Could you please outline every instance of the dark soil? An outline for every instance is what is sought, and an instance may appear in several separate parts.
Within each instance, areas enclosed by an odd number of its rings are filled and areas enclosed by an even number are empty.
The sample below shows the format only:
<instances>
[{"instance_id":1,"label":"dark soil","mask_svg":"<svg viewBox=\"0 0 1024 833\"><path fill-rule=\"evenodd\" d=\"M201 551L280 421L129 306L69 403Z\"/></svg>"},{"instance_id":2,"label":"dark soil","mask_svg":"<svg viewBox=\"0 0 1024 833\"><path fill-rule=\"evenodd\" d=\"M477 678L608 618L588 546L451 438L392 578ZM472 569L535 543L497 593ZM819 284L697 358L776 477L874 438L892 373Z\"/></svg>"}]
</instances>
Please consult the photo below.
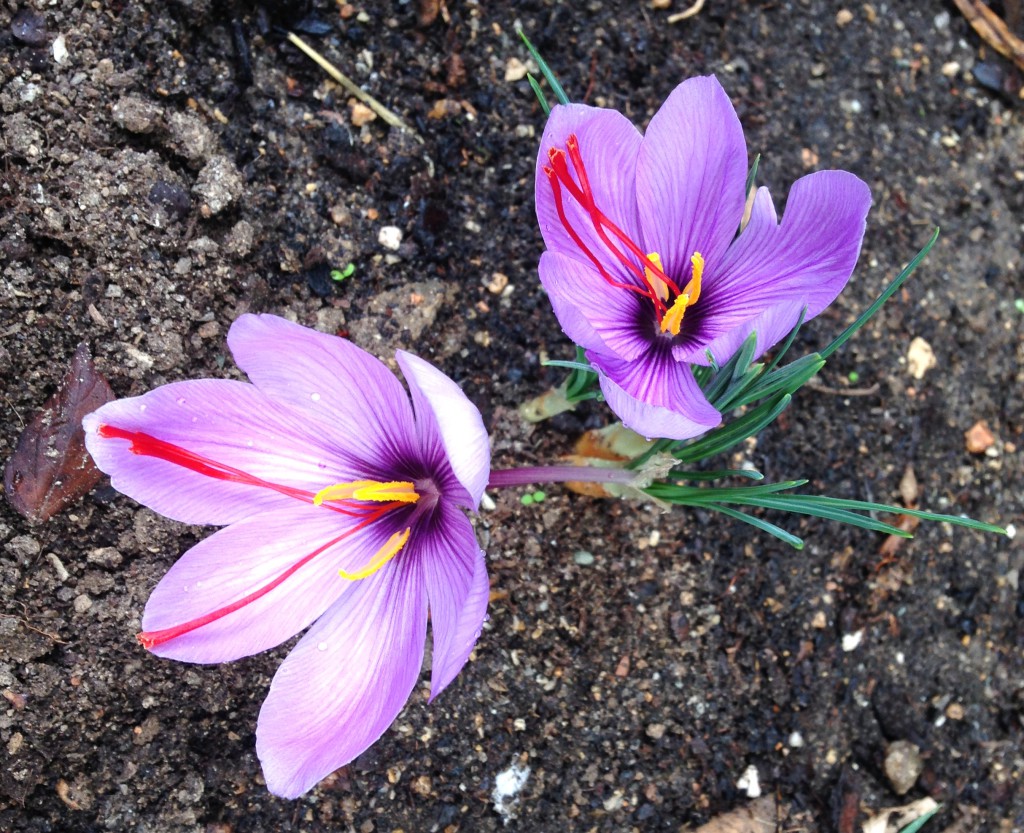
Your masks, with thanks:
<instances>
[{"instance_id":1,"label":"dark soil","mask_svg":"<svg viewBox=\"0 0 1024 833\"><path fill-rule=\"evenodd\" d=\"M55 388L82 340L119 396L183 378L238 376L224 345L229 323L243 311L270 311L350 338L382 357L404 347L431 359L456 379L484 412L500 466L551 461L608 414L595 407L530 429L514 409L561 378L540 359L572 355L535 276L541 244L533 216L533 161L544 118L525 81L505 81L525 54L513 32L518 18L576 99L618 108L642 124L683 77L716 72L736 104L765 183L781 202L792 180L815 168L846 167L870 183L875 199L860 264L847 292L802 334L804 351L823 345L858 313L940 225L943 237L911 283L742 456L774 479L808 477L817 492L897 503L907 467L916 474L921 507L1022 526L1024 424L1022 230L1024 215L1024 118L1013 100L974 81L983 47L951 2L850 2L851 21L839 26L832 2L708 2L701 14L674 26L648 2L449 2L431 23L431 2L255 4L217 0L37 4L44 38L5 0L0 11L0 98L3 162L0 178L1 458ZM515 761L531 767L509 830L675 830L700 823L750 800L736 782L750 765L778 804L779 830L850 830L881 808L932 795L944 808L925 830L1023 830L1024 607L1021 542L933 525L891 554L879 536L812 520L774 518L808 540L802 553L720 516L589 499L552 486L544 503L526 507L508 490L478 519L496 595L475 658L434 706L426 706L426 681L379 744L296 803L267 794L254 751L255 716L286 648L223 667L186 666L153 658L134 642L146 596L177 556L208 531L168 522L103 485L41 526L0 508L0 742L0 829L16 831L482 831L503 829L491 798L497 775ZM281 36L291 26L422 135L424 144L378 120L354 127L347 96ZM924 771L901 797L884 769L887 746L898 740L918 747ZM905 354L916 336L930 343L938 363L919 380L909 374ZM963 433L983 419L997 439L987 453L969 454ZM397 251L377 242L382 226L402 229ZM57 64L49 43L60 34L69 55ZM328 273L351 262L356 273L339 284Z\"/></svg>"}]
</instances>

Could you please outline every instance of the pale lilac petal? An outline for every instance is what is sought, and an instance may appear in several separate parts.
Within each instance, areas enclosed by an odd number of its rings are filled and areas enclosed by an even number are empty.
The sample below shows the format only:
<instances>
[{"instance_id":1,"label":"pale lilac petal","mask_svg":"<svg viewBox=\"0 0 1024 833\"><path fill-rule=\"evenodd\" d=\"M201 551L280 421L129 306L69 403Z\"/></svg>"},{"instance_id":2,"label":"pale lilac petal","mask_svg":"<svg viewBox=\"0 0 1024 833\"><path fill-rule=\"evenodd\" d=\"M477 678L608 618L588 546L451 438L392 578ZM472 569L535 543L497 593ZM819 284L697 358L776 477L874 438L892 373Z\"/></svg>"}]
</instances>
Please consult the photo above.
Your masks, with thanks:
<instances>
[{"instance_id":1,"label":"pale lilac petal","mask_svg":"<svg viewBox=\"0 0 1024 833\"><path fill-rule=\"evenodd\" d=\"M351 573L363 569L401 524L401 518L391 518L360 529L360 519L334 511L327 507L297 504L246 519L216 532L182 555L155 588L146 605L142 623L144 633L174 628L221 610L268 587L298 565L290 575L260 597L219 618L150 649L155 655L187 662L210 663L229 661L270 649L307 627L344 593L350 590L353 582L338 575L341 568Z\"/></svg>"},{"instance_id":2,"label":"pale lilac petal","mask_svg":"<svg viewBox=\"0 0 1024 833\"><path fill-rule=\"evenodd\" d=\"M803 303L788 301L770 307L743 325L718 337L705 346L703 353L699 361L695 356L694 363L708 365L706 354L709 353L719 365L724 365L738 350L751 332L756 332L757 340L753 357L757 358L791 332L799 320Z\"/></svg>"},{"instance_id":3,"label":"pale lilac petal","mask_svg":"<svg viewBox=\"0 0 1024 833\"><path fill-rule=\"evenodd\" d=\"M314 625L285 660L275 676L259 716L256 748L270 792L291 799L303 794L331 772L353 760L381 736L403 708L418 679L423 658L427 619L427 601L419 561L409 558L397 558L378 573L355 583Z\"/></svg>"},{"instance_id":4,"label":"pale lilac petal","mask_svg":"<svg viewBox=\"0 0 1024 833\"><path fill-rule=\"evenodd\" d=\"M592 261L569 236L558 215L551 185L543 169L549 165L548 152L552 147L565 151L568 136L577 135L581 154L597 207L638 245L641 239L637 210L634 171L642 135L620 112L575 104L554 106L547 121L541 142L536 173L536 207L540 228L548 249L588 264ZM624 279L639 282L620 262L599 237L589 216L563 188L563 204L568 221L587 247L612 274ZM574 168L569 161L570 173Z\"/></svg>"},{"instance_id":5,"label":"pale lilac petal","mask_svg":"<svg viewBox=\"0 0 1024 833\"><path fill-rule=\"evenodd\" d=\"M175 520L195 524L226 524L297 500L269 487L217 479L164 460L132 452L129 440L99 436L100 427L106 425L122 430L145 433L207 459L284 488L316 491L333 483L367 476L358 462L334 439L332 429L318 418L275 403L251 385L236 381L207 379L166 384L141 396L111 402L83 419L87 448L99 468L110 475L113 487L154 510Z\"/></svg>"},{"instance_id":6,"label":"pale lilac petal","mask_svg":"<svg viewBox=\"0 0 1024 833\"><path fill-rule=\"evenodd\" d=\"M237 364L260 390L272 398L289 403L319 418L321 422L332 426L332 436L343 439L346 448L366 460L376 460L384 470L409 457L413 440L413 420L408 396L394 374L379 360L345 339L315 331L276 316L245 314L236 319L228 333L228 343Z\"/></svg>"},{"instance_id":7,"label":"pale lilac petal","mask_svg":"<svg viewBox=\"0 0 1024 833\"><path fill-rule=\"evenodd\" d=\"M431 701L438 696L463 667L475 645L483 624L489 598L489 585L484 554L480 549L471 525L458 509L439 503L429 532L421 535L417 543L416 555L422 562L429 604L433 645L431 679Z\"/></svg>"},{"instance_id":8,"label":"pale lilac petal","mask_svg":"<svg viewBox=\"0 0 1024 833\"><path fill-rule=\"evenodd\" d=\"M757 192L750 223L706 282L699 304L714 311L700 319L700 340L706 344L713 342L725 350L742 342L765 311L774 308L772 330L759 337L759 349L767 349L795 323L801 307L807 306L806 320L814 317L830 304L849 281L858 257L871 201L870 188L853 174L842 171L823 171L803 177L793 185L781 223L776 221L776 213L766 188ZM690 361L700 361L701 348L691 355Z\"/></svg>"},{"instance_id":9,"label":"pale lilac petal","mask_svg":"<svg viewBox=\"0 0 1024 833\"><path fill-rule=\"evenodd\" d=\"M438 436L443 446L443 453L456 477L470 496L472 510L478 507L489 477L490 465L490 453L489 438L480 413L455 382L425 360L404 351L397 351L396 359L411 389L422 445L429 443Z\"/></svg>"},{"instance_id":10,"label":"pale lilac petal","mask_svg":"<svg viewBox=\"0 0 1024 833\"><path fill-rule=\"evenodd\" d=\"M700 435L721 423L721 415L708 401L698 386L689 365L672 360L670 349L655 349L642 361L627 362L588 354L590 360L601 372L600 385L607 404L626 427L645 437L683 440Z\"/></svg>"},{"instance_id":11,"label":"pale lilac petal","mask_svg":"<svg viewBox=\"0 0 1024 833\"><path fill-rule=\"evenodd\" d=\"M690 259L694 252L701 252L710 269L722 257L739 226L745 202L744 188L747 172L747 155L741 125L727 94L714 76L687 79L675 89L651 120L639 151L636 169L637 200L647 248L660 254L667 274L675 278L682 288L691 272Z\"/></svg>"},{"instance_id":12,"label":"pale lilac petal","mask_svg":"<svg viewBox=\"0 0 1024 833\"><path fill-rule=\"evenodd\" d=\"M648 342L640 335L640 322L645 315L654 320L653 304L630 291L609 286L591 267L556 252L548 251L540 259L539 274L563 331L576 344L586 349L627 359L636 358L648 348Z\"/></svg>"}]
</instances>

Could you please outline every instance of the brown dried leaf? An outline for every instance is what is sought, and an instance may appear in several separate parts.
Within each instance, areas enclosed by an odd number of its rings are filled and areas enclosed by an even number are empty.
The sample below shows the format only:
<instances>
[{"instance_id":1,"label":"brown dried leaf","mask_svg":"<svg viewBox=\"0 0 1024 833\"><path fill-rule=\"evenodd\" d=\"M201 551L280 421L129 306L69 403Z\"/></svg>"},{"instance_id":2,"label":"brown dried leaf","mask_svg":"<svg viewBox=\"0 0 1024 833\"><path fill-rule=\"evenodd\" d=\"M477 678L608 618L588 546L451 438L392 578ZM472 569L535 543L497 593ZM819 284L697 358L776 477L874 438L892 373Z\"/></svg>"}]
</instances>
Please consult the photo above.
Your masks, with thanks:
<instances>
[{"instance_id":1,"label":"brown dried leaf","mask_svg":"<svg viewBox=\"0 0 1024 833\"><path fill-rule=\"evenodd\" d=\"M784 805L777 805L773 796L765 796L713 819L706 824L697 829L696 833L772 833L780 829L780 823L786 820L788 813L788 807Z\"/></svg>"},{"instance_id":2,"label":"brown dried leaf","mask_svg":"<svg viewBox=\"0 0 1024 833\"><path fill-rule=\"evenodd\" d=\"M92 489L101 477L85 447L81 422L84 416L115 398L105 378L96 371L86 344L81 343L58 389L22 433L12 456L6 466L4 480L5 492L14 509L34 523L46 521Z\"/></svg>"}]
</instances>

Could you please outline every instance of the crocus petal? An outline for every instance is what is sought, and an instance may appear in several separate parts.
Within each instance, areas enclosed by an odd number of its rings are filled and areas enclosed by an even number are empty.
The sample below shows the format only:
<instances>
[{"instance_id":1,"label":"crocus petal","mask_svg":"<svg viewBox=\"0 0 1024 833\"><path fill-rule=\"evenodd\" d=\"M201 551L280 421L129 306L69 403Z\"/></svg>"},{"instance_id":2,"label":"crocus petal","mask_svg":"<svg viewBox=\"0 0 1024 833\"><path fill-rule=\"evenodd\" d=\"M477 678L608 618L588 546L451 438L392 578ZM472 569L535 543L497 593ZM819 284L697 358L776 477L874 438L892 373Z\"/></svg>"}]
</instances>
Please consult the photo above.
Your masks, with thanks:
<instances>
[{"instance_id":1,"label":"crocus petal","mask_svg":"<svg viewBox=\"0 0 1024 833\"><path fill-rule=\"evenodd\" d=\"M822 171L802 178L793 184L781 224L766 188L758 189L749 223L707 282L700 302L714 312L700 318L701 341L714 344L726 357L740 345L764 311L788 303L795 316L779 311L771 316L776 326L772 332L758 335L760 348L767 349L794 325L800 310L806 305L808 321L828 306L845 286L856 264L872 199L867 185L854 175L843 171ZM703 346L692 354L690 361L702 361Z\"/></svg>"},{"instance_id":2,"label":"crocus petal","mask_svg":"<svg viewBox=\"0 0 1024 833\"><path fill-rule=\"evenodd\" d=\"M246 519L216 532L182 555L155 588L146 606L142 623L144 632L151 633L184 625L250 598L249 603L150 649L159 656L195 663L210 663L230 661L274 647L307 627L353 585L338 574L341 569L352 572L362 569L397 528L391 518L366 526L360 519L321 507L297 504Z\"/></svg>"},{"instance_id":3,"label":"crocus petal","mask_svg":"<svg viewBox=\"0 0 1024 833\"><path fill-rule=\"evenodd\" d=\"M427 621L427 602L418 560L397 559L376 574L357 582L316 623L285 660L275 676L259 716L256 746L268 787L274 794L288 798L298 797L331 772L353 760L380 737L401 711L416 683L422 663Z\"/></svg>"},{"instance_id":4,"label":"crocus petal","mask_svg":"<svg viewBox=\"0 0 1024 833\"><path fill-rule=\"evenodd\" d=\"M319 417L321 421L332 426L331 436L324 441L349 450L383 472L409 456L413 439L413 419L408 397L395 375L380 361L345 339L315 331L276 316L247 314L239 317L232 325L228 335L228 343L236 362L258 388L269 397L286 402Z\"/></svg>"},{"instance_id":5,"label":"crocus petal","mask_svg":"<svg viewBox=\"0 0 1024 833\"><path fill-rule=\"evenodd\" d=\"M416 555L422 563L429 604L433 644L430 700L436 698L461 670L474 647L482 627L489 598L489 586L485 560L468 519L455 508L443 504L438 506L428 534L421 534L416 542Z\"/></svg>"},{"instance_id":6,"label":"crocus petal","mask_svg":"<svg viewBox=\"0 0 1024 833\"><path fill-rule=\"evenodd\" d=\"M691 272L690 260L694 252L700 252L710 268L724 254L740 223L745 202L744 187L747 171L747 156L741 125L727 94L714 76L687 79L675 89L651 120L639 151L636 169L637 200L647 247L660 254L667 273L681 280Z\"/></svg>"},{"instance_id":7,"label":"crocus petal","mask_svg":"<svg viewBox=\"0 0 1024 833\"><path fill-rule=\"evenodd\" d=\"M607 404L626 427L645 437L683 440L697 436L721 423L721 415L708 401L698 386L689 366L674 360L669 349L658 347L642 360L630 362L588 354L588 360L601 371L600 385Z\"/></svg>"},{"instance_id":8,"label":"crocus petal","mask_svg":"<svg viewBox=\"0 0 1024 833\"><path fill-rule=\"evenodd\" d=\"M284 488L315 491L334 482L351 480L357 472L353 458L346 450L333 446L330 428L319 419L269 400L252 385L234 381L209 379L174 383L157 388L141 396L118 400L102 407L83 419L87 448L99 468L110 475L113 487L152 509L175 520L195 524L226 524L297 500L270 487L211 477L179 464L132 451L133 443L126 439L102 436L101 426L145 434L199 456Z\"/></svg>"},{"instance_id":9,"label":"crocus petal","mask_svg":"<svg viewBox=\"0 0 1024 833\"><path fill-rule=\"evenodd\" d=\"M565 151L569 135L576 136L597 207L636 243L641 240L636 201L634 172L642 135L620 112L575 104L554 106L547 121L540 146L535 184L538 221L548 250L554 251L588 264L592 262L567 232L558 215L551 184L543 169L549 165L548 155L551 148ZM562 196L566 217L587 248L595 255L610 273L622 279L639 283L611 252L596 234L592 220L563 187ZM569 171L573 172L573 164L568 161Z\"/></svg>"},{"instance_id":10,"label":"crocus petal","mask_svg":"<svg viewBox=\"0 0 1024 833\"><path fill-rule=\"evenodd\" d=\"M439 437L446 457L456 477L470 496L472 510L478 507L489 477L490 463L489 439L480 413L454 381L425 360L404 351L397 351L396 356L397 362L410 386L422 444L429 443L433 437Z\"/></svg>"},{"instance_id":11,"label":"crocus petal","mask_svg":"<svg viewBox=\"0 0 1024 833\"><path fill-rule=\"evenodd\" d=\"M754 352L755 358L760 356L792 331L800 319L800 314L805 304L799 301L790 300L770 307L739 327L720 336L704 346L701 360L693 360L698 364L709 365L707 354L711 355L719 365L725 364L736 352L750 333L755 332L757 339Z\"/></svg>"},{"instance_id":12,"label":"crocus petal","mask_svg":"<svg viewBox=\"0 0 1024 833\"><path fill-rule=\"evenodd\" d=\"M654 314L652 304L630 291L611 287L589 266L557 252L548 251L542 255L539 266L539 274L563 331L575 343L585 349L626 359L636 358L648 348L648 343L639 333L638 323L645 311L653 321ZM640 308L645 304L649 307L645 310Z\"/></svg>"}]
</instances>

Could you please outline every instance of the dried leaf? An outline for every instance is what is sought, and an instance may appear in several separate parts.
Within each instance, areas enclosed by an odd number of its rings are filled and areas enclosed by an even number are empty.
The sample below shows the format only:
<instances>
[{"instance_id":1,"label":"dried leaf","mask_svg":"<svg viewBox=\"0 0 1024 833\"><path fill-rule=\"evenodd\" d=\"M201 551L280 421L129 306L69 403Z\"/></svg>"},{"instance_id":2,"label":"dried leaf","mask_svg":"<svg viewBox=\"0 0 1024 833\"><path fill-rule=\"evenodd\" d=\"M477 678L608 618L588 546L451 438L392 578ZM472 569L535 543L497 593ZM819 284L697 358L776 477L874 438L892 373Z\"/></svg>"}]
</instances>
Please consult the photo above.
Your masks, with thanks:
<instances>
[{"instance_id":1,"label":"dried leaf","mask_svg":"<svg viewBox=\"0 0 1024 833\"><path fill-rule=\"evenodd\" d=\"M772 833L780 829L786 829L780 825L788 817L788 806L778 805L772 796L765 796L713 819L706 824L697 829L696 833Z\"/></svg>"},{"instance_id":2,"label":"dried leaf","mask_svg":"<svg viewBox=\"0 0 1024 833\"><path fill-rule=\"evenodd\" d=\"M81 343L75 353L70 366L57 391L47 402L19 437L16 448L5 469L4 486L8 498L14 509L34 523L46 521L92 489L101 477L85 447L81 422L84 416L115 398L105 378L96 371L86 344Z\"/></svg>"}]
</instances>

